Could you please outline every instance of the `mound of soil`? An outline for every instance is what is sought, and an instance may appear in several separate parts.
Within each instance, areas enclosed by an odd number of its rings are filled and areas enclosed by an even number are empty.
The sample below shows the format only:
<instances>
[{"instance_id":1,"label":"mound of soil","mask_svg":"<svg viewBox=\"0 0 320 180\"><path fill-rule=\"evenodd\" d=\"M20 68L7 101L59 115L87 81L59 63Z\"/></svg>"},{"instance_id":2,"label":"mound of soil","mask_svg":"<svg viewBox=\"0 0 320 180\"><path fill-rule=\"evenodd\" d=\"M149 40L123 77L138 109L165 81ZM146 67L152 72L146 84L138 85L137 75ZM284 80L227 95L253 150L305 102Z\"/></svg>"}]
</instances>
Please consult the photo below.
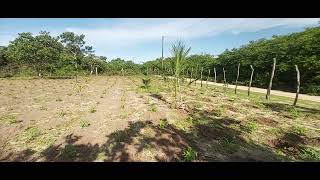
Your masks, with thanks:
<instances>
[{"instance_id":1,"label":"mound of soil","mask_svg":"<svg viewBox=\"0 0 320 180\"><path fill-rule=\"evenodd\" d=\"M256 121L261 124L262 124L273 127L278 124L278 122L273 120L273 119L265 117L256 117Z\"/></svg>"},{"instance_id":2,"label":"mound of soil","mask_svg":"<svg viewBox=\"0 0 320 180\"><path fill-rule=\"evenodd\" d=\"M229 105L224 105L225 108L230 111L234 112L238 112L238 109L233 106Z\"/></svg>"},{"instance_id":3,"label":"mound of soil","mask_svg":"<svg viewBox=\"0 0 320 180\"><path fill-rule=\"evenodd\" d=\"M287 134L282 137L277 139L269 140L270 145L285 152L289 154L293 154L296 155L301 153L303 149L302 145L305 144L305 139L304 139L298 135L290 133L291 134Z\"/></svg>"}]
</instances>

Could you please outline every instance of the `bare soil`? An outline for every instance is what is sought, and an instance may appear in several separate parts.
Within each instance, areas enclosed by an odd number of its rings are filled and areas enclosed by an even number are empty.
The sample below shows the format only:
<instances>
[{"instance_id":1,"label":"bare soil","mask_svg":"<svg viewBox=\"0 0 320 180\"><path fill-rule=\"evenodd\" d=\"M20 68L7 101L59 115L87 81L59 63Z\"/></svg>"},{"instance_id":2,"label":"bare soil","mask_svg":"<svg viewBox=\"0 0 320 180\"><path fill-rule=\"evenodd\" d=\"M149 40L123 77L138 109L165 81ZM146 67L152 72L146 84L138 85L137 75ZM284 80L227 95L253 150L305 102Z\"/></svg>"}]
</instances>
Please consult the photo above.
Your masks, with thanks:
<instances>
[{"instance_id":1,"label":"bare soil","mask_svg":"<svg viewBox=\"0 0 320 180\"><path fill-rule=\"evenodd\" d=\"M259 102L255 99L242 98L212 87L189 86L182 84L182 98L185 109L174 109L173 81L167 81L157 78L152 78L151 87L147 89L142 87L141 77L104 76L98 77L79 77L77 82L73 79L0 79L0 161L121 161L186 161L186 150L190 148L198 154L192 161L294 161L302 159L301 155L306 148L312 148L317 151L320 147L320 134L319 130L320 108L312 108L308 106L300 105L296 111L292 111L292 107L283 103ZM255 119L258 124L251 124L250 119ZM244 127L251 131L243 131ZM288 113L288 118L282 115Z\"/></svg>"}]
</instances>

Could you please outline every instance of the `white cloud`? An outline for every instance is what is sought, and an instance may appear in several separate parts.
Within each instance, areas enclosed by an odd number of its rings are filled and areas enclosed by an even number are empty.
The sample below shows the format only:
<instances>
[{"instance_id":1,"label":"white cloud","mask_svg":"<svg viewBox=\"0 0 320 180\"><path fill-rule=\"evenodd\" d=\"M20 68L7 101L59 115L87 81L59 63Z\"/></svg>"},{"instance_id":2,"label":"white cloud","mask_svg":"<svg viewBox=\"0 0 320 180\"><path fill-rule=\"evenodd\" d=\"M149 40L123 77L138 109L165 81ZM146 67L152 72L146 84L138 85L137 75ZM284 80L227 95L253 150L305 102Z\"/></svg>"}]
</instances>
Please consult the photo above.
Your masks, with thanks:
<instances>
[{"instance_id":1,"label":"white cloud","mask_svg":"<svg viewBox=\"0 0 320 180\"><path fill-rule=\"evenodd\" d=\"M11 35L4 34L0 34L0 46L6 46L10 43L9 42L15 39L15 36Z\"/></svg>"},{"instance_id":2,"label":"white cloud","mask_svg":"<svg viewBox=\"0 0 320 180\"><path fill-rule=\"evenodd\" d=\"M318 20L317 18L287 18L265 19L244 18L228 19L219 18L215 19L135 19L125 20L125 22L120 24L108 27L88 28L76 28L70 27L65 30L87 35L86 36L87 42L93 45L98 44L102 44L110 48L128 47L128 46L161 39L161 35L165 35L169 40L178 39L191 39L208 36L213 36L223 32L230 32L236 34L243 32L253 32L278 26L286 26L290 27L295 26L302 27L317 24Z\"/></svg>"}]
</instances>

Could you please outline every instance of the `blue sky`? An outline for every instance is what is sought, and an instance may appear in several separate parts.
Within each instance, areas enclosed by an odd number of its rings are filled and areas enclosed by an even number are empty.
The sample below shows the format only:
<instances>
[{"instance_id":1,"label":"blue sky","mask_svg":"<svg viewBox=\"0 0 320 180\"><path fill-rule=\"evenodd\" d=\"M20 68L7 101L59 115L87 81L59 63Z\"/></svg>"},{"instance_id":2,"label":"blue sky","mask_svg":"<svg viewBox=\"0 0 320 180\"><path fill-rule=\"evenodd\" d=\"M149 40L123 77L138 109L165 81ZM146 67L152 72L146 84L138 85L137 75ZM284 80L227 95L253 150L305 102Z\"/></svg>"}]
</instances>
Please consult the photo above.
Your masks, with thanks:
<instances>
[{"instance_id":1,"label":"blue sky","mask_svg":"<svg viewBox=\"0 0 320 180\"><path fill-rule=\"evenodd\" d=\"M42 30L49 31L52 35L56 36L66 31L72 31L78 34L84 34L87 44L93 46L97 55L101 55L106 56L109 60L119 57L139 63L154 59L161 56L161 35L165 36L164 47L164 57L170 56L170 48L173 42L180 40L184 41L186 45L191 47L191 54L202 53L209 53L214 55L218 55L226 49L236 48L247 43L252 40L256 40L262 38L269 38L273 35L279 35L302 31L307 27L317 26L319 18L194 18L190 19L186 18L172 18L168 19L156 18L145 18L137 19L131 18L127 19L119 18L77 18L42 18L34 19L26 18L14 19L0 18L0 45L7 45L21 32L31 32L36 35Z\"/></svg>"}]
</instances>

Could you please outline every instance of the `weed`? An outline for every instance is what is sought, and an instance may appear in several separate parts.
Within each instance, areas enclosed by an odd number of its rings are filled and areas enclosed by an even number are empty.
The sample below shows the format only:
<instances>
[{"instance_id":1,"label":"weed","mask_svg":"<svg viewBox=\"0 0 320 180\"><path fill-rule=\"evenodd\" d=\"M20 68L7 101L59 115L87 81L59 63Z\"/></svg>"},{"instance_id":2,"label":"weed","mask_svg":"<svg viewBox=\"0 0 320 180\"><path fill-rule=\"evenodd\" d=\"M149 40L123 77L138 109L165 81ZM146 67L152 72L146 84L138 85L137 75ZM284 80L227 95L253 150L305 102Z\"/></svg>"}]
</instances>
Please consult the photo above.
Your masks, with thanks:
<instances>
[{"instance_id":1,"label":"weed","mask_svg":"<svg viewBox=\"0 0 320 180\"><path fill-rule=\"evenodd\" d=\"M318 150L317 150L310 148L305 148L303 151L302 155L301 153L301 158L308 161L319 161L320 159L320 151Z\"/></svg>"},{"instance_id":2,"label":"weed","mask_svg":"<svg viewBox=\"0 0 320 180\"><path fill-rule=\"evenodd\" d=\"M193 121L192 117L187 117L189 118L185 119L176 120L173 125L177 127L175 128L185 131L190 131L194 124Z\"/></svg>"},{"instance_id":3,"label":"weed","mask_svg":"<svg viewBox=\"0 0 320 180\"><path fill-rule=\"evenodd\" d=\"M59 111L59 116L62 117L68 114L66 113L68 112L66 112L62 110L61 111L60 113Z\"/></svg>"},{"instance_id":4,"label":"weed","mask_svg":"<svg viewBox=\"0 0 320 180\"><path fill-rule=\"evenodd\" d=\"M126 119L128 116L128 114L124 113L123 112L120 116L121 119Z\"/></svg>"},{"instance_id":5,"label":"weed","mask_svg":"<svg viewBox=\"0 0 320 180\"><path fill-rule=\"evenodd\" d=\"M301 112L296 109L297 108L293 107L288 109L288 113L289 117L290 117L294 119L301 117L302 117L302 116Z\"/></svg>"},{"instance_id":6,"label":"weed","mask_svg":"<svg viewBox=\"0 0 320 180\"><path fill-rule=\"evenodd\" d=\"M115 141L118 142L124 142L127 136L126 132L125 131L121 131L117 130L115 134Z\"/></svg>"},{"instance_id":7,"label":"weed","mask_svg":"<svg viewBox=\"0 0 320 180\"><path fill-rule=\"evenodd\" d=\"M61 157L68 158L73 158L75 157L77 153L76 148L72 145L69 144L67 145L62 149L61 153Z\"/></svg>"},{"instance_id":8,"label":"weed","mask_svg":"<svg viewBox=\"0 0 320 180\"><path fill-rule=\"evenodd\" d=\"M12 115L4 115L6 116L2 116L0 119L0 122L6 122L4 123L14 124L18 122L16 118L16 116Z\"/></svg>"},{"instance_id":9,"label":"weed","mask_svg":"<svg viewBox=\"0 0 320 180\"><path fill-rule=\"evenodd\" d=\"M221 117L223 114L225 110L222 106L218 106L220 107L214 109L213 114L214 116Z\"/></svg>"},{"instance_id":10,"label":"weed","mask_svg":"<svg viewBox=\"0 0 320 180\"><path fill-rule=\"evenodd\" d=\"M194 104L194 107L197 108L201 108L202 106L202 105L200 101L196 101Z\"/></svg>"},{"instance_id":11,"label":"weed","mask_svg":"<svg viewBox=\"0 0 320 180\"><path fill-rule=\"evenodd\" d=\"M57 101L61 101L63 100L59 97L55 100Z\"/></svg>"},{"instance_id":12,"label":"weed","mask_svg":"<svg viewBox=\"0 0 320 180\"><path fill-rule=\"evenodd\" d=\"M192 161L196 159L198 155L197 152L190 147L188 147L183 153L184 160L188 162Z\"/></svg>"},{"instance_id":13,"label":"weed","mask_svg":"<svg viewBox=\"0 0 320 180\"><path fill-rule=\"evenodd\" d=\"M47 107L43 106L42 107L41 105L40 110L47 110Z\"/></svg>"},{"instance_id":14,"label":"weed","mask_svg":"<svg viewBox=\"0 0 320 180\"><path fill-rule=\"evenodd\" d=\"M220 143L222 148L223 148L223 151L225 151L229 153L233 153L237 151L239 149L239 145L234 142L234 139L224 137L222 141L218 142Z\"/></svg>"},{"instance_id":15,"label":"weed","mask_svg":"<svg viewBox=\"0 0 320 180\"><path fill-rule=\"evenodd\" d=\"M90 110L90 113L95 113L97 111L95 107L91 107L93 108L90 108L89 112Z\"/></svg>"},{"instance_id":16,"label":"weed","mask_svg":"<svg viewBox=\"0 0 320 180\"><path fill-rule=\"evenodd\" d=\"M18 139L25 141L25 142L29 142L33 140L41 134L40 130L36 127L28 127L28 128L24 130L24 132L19 136L20 138Z\"/></svg>"},{"instance_id":17,"label":"weed","mask_svg":"<svg viewBox=\"0 0 320 180\"><path fill-rule=\"evenodd\" d=\"M251 133L257 129L257 123L255 119L254 118L250 118L248 123L245 125L244 130L249 133Z\"/></svg>"},{"instance_id":18,"label":"weed","mask_svg":"<svg viewBox=\"0 0 320 180\"><path fill-rule=\"evenodd\" d=\"M151 111L153 112L157 112L157 106L155 104L151 104Z\"/></svg>"},{"instance_id":19,"label":"weed","mask_svg":"<svg viewBox=\"0 0 320 180\"><path fill-rule=\"evenodd\" d=\"M80 127L82 128L90 126L90 123L88 121L82 120L80 122Z\"/></svg>"},{"instance_id":20,"label":"weed","mask_svg":"<svg viewBox=\"0 0 320 180\"><path fill-rule=\"evenodd\" d=\"M168 123L166 119L160 119L159 127L162 129L166 128L168 125Z\"/></svg>"},{"instance_id":21,"label":"weed","mask_svg":"<svg viewBox=\"0 0 320 180\"><path fill-rule=\"evenodd\" d=\"M151 79L149 78L147 79L142 79L144 86L144 88L149 88L150 87Z\"/></svg>"},{"instance_id":22,"label":"weed","mask_svg":"<svg viewBox=\"0 0 320 180\"><path fill-rule=\"evenodd\" d=\"M107 91L106 89L104 90L103 90L102 94L104 94L105 95Z\"/></svg>"},{"instance_id":23,"label":"weed","mask_svg":"<svg viewBox=\"0 0 320 180\"><path fill-rule=\"evenodd\" d=\"M293 127L292 131L298 135L302 135L301 136L305 135L306 131L306 129L304 127L300 126L293 126Z\"/></svg>"},{"instance_id":24,"label":"weed","mask_svg":"<svg viewBox=\"0 0 320 180\"><path fill-rule=\"evenodd\" d=\"M120 108L123 109L125 108L125 105L123 104L121 104Z\"/></svg>"}]
</instances>

